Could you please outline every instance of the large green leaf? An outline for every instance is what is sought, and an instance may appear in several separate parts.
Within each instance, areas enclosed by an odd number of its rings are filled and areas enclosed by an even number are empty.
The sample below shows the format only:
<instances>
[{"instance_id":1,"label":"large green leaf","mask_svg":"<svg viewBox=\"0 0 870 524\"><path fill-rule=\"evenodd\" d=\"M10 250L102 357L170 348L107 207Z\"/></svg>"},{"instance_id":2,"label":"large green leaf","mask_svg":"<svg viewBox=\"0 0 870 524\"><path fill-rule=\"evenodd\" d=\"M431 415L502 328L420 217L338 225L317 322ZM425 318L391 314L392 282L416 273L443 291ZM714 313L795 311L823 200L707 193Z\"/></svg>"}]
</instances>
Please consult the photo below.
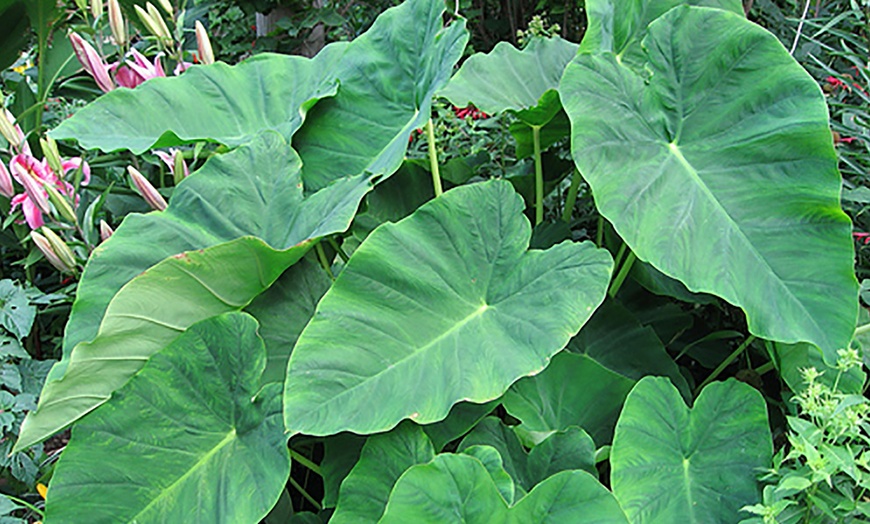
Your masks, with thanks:
<instances>
[{"instance_id":1,"label":"large green leaf","mask_svg":"<svg viewBox=\"0 0 870 524\"><path fill-rule=\"evenodd\" d=\"M459 443L458 450L463 451L480 446L488 446L497 450L501 456L503 468L515 482L516 498L520 497L546 478L561 471L570 470L584 470L596 474L594 457L595 445L590 436L583 429L573 426L561 431L553 432L527 452L520 441L516 431L522 426L507 426L495 417L488 417L482 421Z\"/></svg>"},{"instance_id":2,"label":"large green leaf","mask_svg":"<svg viewBox=\"0 0 870 524\"><path fill-rule=\"evenodd\" d=\"M453 406L445 419L435 423L423 426L424 431L431 441L436 452L440 452L450 442L464 435L473 428L499 405L499 399L483 404L476 404L468 402L461 402Z\"/></svg>"},{"instance_id":3,"label":"large green leaf","mask_svg":"<svg viewBox=\"0 0 870 524\"><path fill-rule=\"evenodd\" d=\"M200 522L214 524L259 521L276 502L289 476L290 462L281 415L279 385L272 384L260 390L260 377L266 362L263 342L256 335L257 322L247 314L233 313L199 322L152 358L140 373L83 422L77 425L52 477L47 505L46 522L97 522Z\"/></svg>"},{"instance_id":4,"label":"large green leaf","mask_svg":"<svg viewBox=\"0 0 870 524\"><path fill-rule=\"evenodd\" d=\"M557 37L547 38L534 38L524 50L519 50L507 42L499 42L490 53L474 55L464 62L459 71L438 95L446 98L458 107L465 107L471 103L486 113L497 114L508 111L514 113L526 124L541 126L549 122L561 108L556 90L565 67L575 56L578 45Z\"/></svg>"},{"instance_id":5,"label":"large green leaf","mask_svg":"<svg viewBox=\"0 0 870 524\"><path fill-rule=\"evenodd\" d=\"M109 399L113 393L142 368L151 356L166 346L192 324L213 316L242 309L271 285L285 269L300 259L309 247L309 241L284 251L276 251L257 238L245 237L234 241L172 257L150 268L123 288L110 303L98 334L94 341L79 343L71 353L65 373L61 379L47 382L42 391L37 409L29 413L22 425L16 449L23 449L50 436L88 413Z\"/></svg>"},{"instance_id":6,"label":"large green leaf","mask_svg":"<svg viewBox=\"0 0 870 524\"><path fill-rule=\"evenodd\" d=\"M761 337L786 342L806 341L818 345L830 356L850 342L857 311L857 293L849 219L839 208L840 181L823 97L816 82L795 62L772 34L736 15L715 8L677 7L651 24L644 42L649 80L619 62L615 54L582 54L567 67L559 90L572 124L572 153L578 168L591 186L597 206L639 258L693 290L715 294L745 310L750 331Z\"/></svg>"},{"instance_id":7,"label":"large green leaf","mask_svg":"<svg viewBox=\"0 0 870 524\"><path fill-rule=\"evenodd\" d=\"M431 442L420 427L410 422L406 422L387 433L370 437L363 448L358 462L341 484L338 501L335 512L330 520L331 524L375 522L382 516L390 493L399 477L412 466L429 462L436 456Z\"/></svg>"},{"instance_id":8,"label":"large green leaf","mask_svg":"<svg viewBox=\"0 0 870 524\"><path fill-rule=\"evenodd\" d=\"M632 523L673 522L687 523L738 522L740 508L760 500L760 487L756 479L759 472L770 466L772 447L765 402L761 395L749 386L735 380L714 383L703 389L691 412L675 389L666 378L648 377L641 380L629 395L617 425L611 455L611 483L615 495Z\"/></svg>"},{"instance_id":9,"label":"large green leaf","mask_svg":"<svg viewBox=\"0 0 870 524\"><path fill-rule=\"evenodd\" d=\"M411 132L420 127L430 118L432 98L435 92L446 84L465 47L468 37L463 20L457 20L444 29L442 21L445 4L440 0L409 0L382 13L368 31L354 40L337 67L337 75L342 85L334 98L320 102L311 112L306 124L294 138L293 146L299 151L304 163L303 176L307 188L317 189L340 177L368 172L375 174L392 174L402 162Z\"/></svg>"},{"instance_id":10,"label":"large green leaf","mask_svg":"<svg viewBox=\"0 0 870 524\"><path fill-rule=\"evenodd\" d=\"M524 428L529 431L544 433L564 430L571 426L578 426L587 431L599 446L609 443L623 400L634 385L634 380L609 370L586 355L563 352L555 356L549 366L540 374L522 379L513 385L505 395L503 404L508 413L520 420Z\"/></svg>"},{"instance_id":11,"label":"large green leaf","mask_svg":"<svg viewBox=\"0 0 870 524\"><path fill-rule=\"evenodd\" d=\"M511 507L500 494L491 474L478 459L465 455L442 454L436 457L432 463L412 467L400 478L392 493L385 513L380 523L450 524L454 523L477 524L523 524L566 523L627 524L627 520L612 494L591 475L583 471L566 471L550 477Z\"/></svg>"},{"instance_id":12,"label":"large green leaf","mask_svg":"<svg viewBox=\"0 0 870 524\"><path fill-rule=\"evenodd\" d=\"M588 20L587 28L580 46L580 52L612 52L620 57L623 62L643 63L643 56L641 42L646 33L649 24L674 7L682 5L704 6L722 9L741 15L744 13L742 0L587 0L585 4Z\"/></svg>"},{"instance_id":13,"label":"large green leaf","mask_svg":"<svg viewBox=\"0 0 870 524\"><path fill-rule=\"evenodd\" d=\"M301 185L299 157L277 133L266 132L249 144L227 154L213 157L178 186L166 211L144 215L130 214L110 238L94 251L85 269L64 339L64 354L67 358L75 345L94 338L110 301L125 284L148 268L169 257L182 252L205 248L245 236L257 236L276 249L285 249L303 241L346 230L362 198L372 187L364 177L348 178L305 198ZM51 378L59 378L61 370Z\"/></svg>"},{"instance_id":14,"label":"large green leaf","mask_svg":"<svg viewBox=\"0 0 870 524\"><path fill-rule=\"evenodd\" d=\"M564 242L545 251L527 250L532 228L523 214L523 202L506 181L494 181L458 187L433 200L402 221L378 227L357 250L319 304L315 316L300 336L290 360L285 388L285 422L290 431L324 436L346 430L364 434L388 430L407 417L422 425L444 419L453 404L464 400L480 403L497 398L518 378L538 372L584 323L603 299L613 262L607 252L587 243ZM384 398L376 411L369 408L371 398Z\"/></svg>"},{"instance_id":15,"label":"large green leaf","mask_svg":"<svg viewBox=\"0 0 870 524\"><path fill-rule=\"evenodd\" d=\"M579 333L568 344L568 350L584 354L610 371L636 381L647 375L667 376L688 400L690 393L688 384L652 327L641 324L637 318L617 300L608 298ZM642 305L639 300L632 305Z\"/></svg>"},{"instance_id":16,"label":"large green leaf","mask_svg":"<svg viewBox=\"0 0 870 524\"><path fill-rule=\"evenodd\" d=\"M346 44L328 47L313 60L297 56L260 54L234 66L219 63L191 68L179 77L155 78L134 89L116 89L78 111L70 118L62 122L51 134L55 139L76 139L83 148L107 151L129 149L137 155L155 147L162 147L200 140L211 140L231 147L248 143L264 130L275 130L288 140L301 125L307 111L318 99L334 95L338 87L334 73L335 65L346 49Z\"/></svg>"},{"instance_id":17,"label":"large green leaf","mask_svg":"<svg viewBox=\"0 0 870 524\"><path fill-rule=\"evenodd\" d=\"M287 362L298 337L313 315L318 302L332 283L324 270L316 263L303 259L291 267L267 290L253 301L245 310L257 319L260 326L258 333L264 340L267 353L267 364L263 376L263 382L283 382L286 375Z\"/></svg>"}]
</instances>

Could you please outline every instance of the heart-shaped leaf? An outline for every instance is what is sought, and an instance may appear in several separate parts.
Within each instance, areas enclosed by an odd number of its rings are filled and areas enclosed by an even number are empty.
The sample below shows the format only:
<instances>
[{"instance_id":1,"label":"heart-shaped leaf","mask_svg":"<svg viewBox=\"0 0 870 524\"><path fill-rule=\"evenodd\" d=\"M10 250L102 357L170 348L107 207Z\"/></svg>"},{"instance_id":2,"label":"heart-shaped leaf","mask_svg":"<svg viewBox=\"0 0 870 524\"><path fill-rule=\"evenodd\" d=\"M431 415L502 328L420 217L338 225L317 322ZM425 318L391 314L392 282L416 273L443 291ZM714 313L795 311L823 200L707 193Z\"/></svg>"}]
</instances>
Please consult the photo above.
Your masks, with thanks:
<instances>
[{"instance_id":1,"label":"heart-shaped leaf","mask_svg":"<svg viewBox=\"0 0 870 524\"><path fill-rule=\"evenodd\" d=\"M556 37L546 38L534 38L525 49L519 50L507 42L499 42L490 53L476 54L465 61L459 71L439 94L458 107L465 107L471 103L486 113L495 114L510 111L528 125L542 126L549 122L561 108L556 90L566 65L574 58L578 45Z\"/></svg>"},{"instance_id":2,"label":"heart-shaped leaf","mask_svg":"<svg viewBox=\"0 0 870 524\"><path fill-rule=\"evenodd\" d=\"M474 427L498 406L499 401L495 400L484 404L476 404L468 402L461 402L453 406L445 419L435 423L423 426L424 431L431 441L436 452L440 452L450 442L464 435Z\"/></svg>"},{"instance_id":3,"label":"heart-shaped leaf","mask_svg":"<svg viewBox=\"0 0 870 524\"><path fill-rule=\"evenodd\" d=\"M549 366L538 375L521 379L511 387L505 395L503 404L508 413L520 420L525 430L544 433L563 430L571 426L579 426L586 430L599 446L609 443L623 401L636 381L609 370L586 355L562 352L555 356Z\"/></svg>"},{"instance_id":4,"label":"heart-shaped leaf","mask_svg":"<svg viewBox=\"0 0 870 524\"><path fill-rule=\"evenodd\" d=\"M341 177L366 173L391 175L403 161L410 134L430 119L432 96L448 82L454 66L462 55L468 36L462 18L443 28L444 1L436 0L408 0L381 14L369 30L350 43L336 70L341 86L335 97L318 103L310 113L307 123L294 138L293 145L300 153L304 163L303 172L306 188L318 189Z\"/></svg>"},{"instance_id":5,"label":"heart-shaped leaf","mask_svg":"<svg viewBox=\"0 0 870 524\"><path fill-rule=\"evenodd\" d=\"M392 492L381 524L403 523L428 524L505 524L509 523L540 524L573 523L624 524L628 522L613 495L590 474L583 471L565 471L551 477L537 486L511 508L500 494L490 474L480 461L467 455L441 454L429 464L414 466L401 477Z\"/></svg>"},{"instance_id":6,"label":"heart-shaped leaf","mask_svg":"<svg viewBox=\"0 0 870 524\"><path fill-rule=\"evenodd\" d=\"M260 54L234 66L218 63L212 65L192 67L179 77L155 78L134 89L116 89L78 111L52 131L51 136L56 139L76 139L85 150L97 148L107 152L124 149L140 154L152 148L183 144L198 140L209 140L233 147L248 143L264 130L275 130L288 141L301 125L308 109L321 98L334 95L338 87L335 66L347 47L345 43L337 46L328 46L314 59L286 55Z\"/></svg>"},{"instance_id":7,"label":"heart-shaped leaf","mask_svg":"<svg viewBox=\"0 0 870 524\"><path fill-rule=\"evenodd\" d=\"M588 19L587 28L580 46L580 52L611 52L620 56L622 61L628 63L643 63L643 52L641 48L641 42L646 33L649 24L673 8L682 5L703 6L717 8L743 15L743 3L739 0L588 0L585 4Z\"/></svg>"},{"instance_id":8,"label":"heart-shaped leaf","mask_svg":"<svg viewBox=\"0 0 870 524\"><path fill-rule=\"evenodd\" d=\"M454 188L398 223L381 225L361 244L318 306L315 316L300 336L289 362L285 391L285 421L290 431L324 436L346 430L364 434L387 430L406 417L423 424L444 419L453 404L464 400L480 403L497 398L518 378L540 371L580 328L603 299L613 262L607 252L587 243L564 242L545 251L527 251L531 229L523 213L523 201L506 181L493 181ZM369 408L370 398L384 398L377 411Z\"/></svg>"},{"instance_id":9,"label":"heart-shaped leaf","mask_svg":"<svg viewBox=\"0 0 870 524\"><path fill-rule=\"evenodd\" d=\"M785 342L806 341L820 346L830 359L851 340L857 308L850 221L839 207L840 180L823 96L816 82L792 58L774 36L740 16L717 9L684 6L673 9L650 25L644 44L648 80L620 62L614 54L582 54L566 68L559 92L572 123L572 151L576 164L592 188L598 208L637 255L667 275L683 282L690 290L715 294L745 310L750 331L760 337Z\"/></svg>"},{"instance_id":10,"label":"heart-shaped leaf","mask_svg":"<svg viewBox=\"0 0 870 524\"><path fill-rule=\"evenodd\" d=\"M632 523L673 522L736 522L741 507L760 501L760 486L756 479L759 472L771 465L772 445L764 399L751 387L735 380L714 383L703 389L691 412L667 378L648 377L641 380L628 396L616 428L611 454L611 483L615 495Z\"/></svg>"},{"instance_id":11,"label":"heart-shaped leaf","mask_svg":"<svg viewBox=\"0 0 870 524\"><path fill-rule=\"evenodd\" d=\"M116 393L113 398L76 427L51 480L46 511L46 523L80 521L85 514L90 522L193 522L230 523L259 521L278 500L291 468L280 411L280 386L274 383L260 390L260 377L266 362L263 342L256 334L257 323L249 315L233 313L199 322L151 359L139 374Z\"/></svg>"},{"instance_id":12,"label":"heart-shaped leaf","mask_svg":"<svg viewBox=\"0 0 870 524\"><path fill-rule=\"evenodd\" d=\"M420 427L410 422L406 422L387 433L370 437L363 448L358 462L341 484L338 501L335 512L330 520L332 524L351 524L363 522L376 522L382 515L391 491L399 477L412 466L429 462L436 456L432 444Z\"/></svg>"}]
</instances>

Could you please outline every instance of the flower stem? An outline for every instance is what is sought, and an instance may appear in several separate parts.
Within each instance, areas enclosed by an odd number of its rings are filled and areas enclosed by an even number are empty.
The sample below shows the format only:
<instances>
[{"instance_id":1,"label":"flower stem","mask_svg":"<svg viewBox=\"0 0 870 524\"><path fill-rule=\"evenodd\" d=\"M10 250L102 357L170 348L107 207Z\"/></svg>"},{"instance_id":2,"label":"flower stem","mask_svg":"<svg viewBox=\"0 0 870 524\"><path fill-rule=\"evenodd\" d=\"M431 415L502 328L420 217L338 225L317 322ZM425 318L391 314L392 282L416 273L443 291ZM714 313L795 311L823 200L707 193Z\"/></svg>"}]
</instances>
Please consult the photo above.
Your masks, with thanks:
<instances>
[{"instance_id":1,"label":"flower stem","mask_svg":"<svg viewBox=\"0 0 870 524\"><path fill-rule=\"evenodd\" d=\"M762 376L775 368L773 361L769 361L755 369L755 372L760 376Z\"/></svg>"},{"instance_id":2,"label":"flower stem","mask_svg":"<svg viewBox=\"0 0 870 524\"><path fill-rule=\"evenodd\" d=\"M575 169L572 176L572 180L567 194L562 216L562 222L569 222L571 218L576 202L579 186L581 181L581 177L579 171Z\"/></svg>"},{"instance_id":3,"label":"flower stem","mask_svg":"<svg viewBox=\"0 0 870 524\"><path fill-rule=\"evenodd\" d=\"M599 215L597 222L596 238L595 243L599 248L603 246L604 225L604 221L603 217Z\"/></svg>"},{"instance_id":4,"label":"flower stem","mask_svg":"<svg viewBox=\"0 0 870 524\"><path fill-rule=\"evenodd\" d=\"M291 458L313 472L322 477L321 469L317 465L307 458L294 450L290 447L289 451Z\"/></svg>"},{"instance_id":5,"label":"flower stem","mask_svg":"<svg viewBox=\"0 0 870 524\"><path fill-rule=\"evenodd\" d=\"M856 328L856 329L853 336L856 337L867 333L870 332L870 324L866 324Z\"/></svg>"},{"instance_id":6,"label":"flower stem","mask_svg":"<svg viewBox=\"0 0 870 524\"><path fill-rule=\"evenodd\" d=\"M44 518L44 512L28 502L13 496L3 494L10 500L15 503L23 506L37 514L40 518Z\"/></svg>"},{"instance_id":7,"label":"flower stem","mask_svg":"<svg viewBox=\"0 0 870 524\"><path fill-rule=\"evenodd\" d=\"M345 263L349 261L349 257L344 251L341 247L332 237L327 239L331 247L333 247Z\"/></svg>"},{"instance_id":8,"label":"flower stem","mask_svg":"<svg viewBox=\"0 0 870 524\"><path fill-rule=\"evenodd\" d=\"M629 252L618 273L611 284L608 293L610 297L615 297L631 269L636 257L633 252Z\"/></svg>"},{"instance_id":9,"label":"flower stem","mask_svg":"<svg viewBox=\"0 0 870 524\"><path fill-rule=\"evenodd\" d=\"M716 379L739 355L743 353L756 338L754 335L749 335L740 346L725 359L695 390L695 396L697 396L703 389L706 386Z\"/></svg>"},{"instance_id":10,"label":"flower stem","mask_svg":"<svg viewBox=\"0 0 870 524\"><path fill-rule=\"evenodd\" d=\"M542 165L540 135L541 126L531 126L533 135L534 158L535 166L535 225L540 224L543 220L543 195L544 189Z\"/></svg>"},{"instance_id":11,"label":"flower stem","mask_svg":"<svg viewBox=\"0 0 870 524\"><path fill-rule=\"evenodd\" d=\"M333 282L336 278L332 271L324 250L322 246L319 242L315 247L316 252L320 263L323 268L330 278Z\"/></svg>"},{"instance_id":12,"label":"flower stem","mask_svg":"<svg viewBox=\"0 0 870 524\"><path fill-rule=\"evenodd\" d=\"M427 122L426 127L426 131L431 174L433 181L434 193L436 198L441 195L443 191L437 157L436 144L434 132L434 127L431 118Z\"/></svg>"},{"instance_id":13,"label":"flower stem","mask_svg":"<svg viewBox=\"0 0 870 524\"><path fill-rule=\"evenodd\" d=\"M299 485L297 481L292 477L289 477L289 481L292 487L298 491L318 512L321 511L322 507L303 487Z\"/></svg>"}]
</instances>

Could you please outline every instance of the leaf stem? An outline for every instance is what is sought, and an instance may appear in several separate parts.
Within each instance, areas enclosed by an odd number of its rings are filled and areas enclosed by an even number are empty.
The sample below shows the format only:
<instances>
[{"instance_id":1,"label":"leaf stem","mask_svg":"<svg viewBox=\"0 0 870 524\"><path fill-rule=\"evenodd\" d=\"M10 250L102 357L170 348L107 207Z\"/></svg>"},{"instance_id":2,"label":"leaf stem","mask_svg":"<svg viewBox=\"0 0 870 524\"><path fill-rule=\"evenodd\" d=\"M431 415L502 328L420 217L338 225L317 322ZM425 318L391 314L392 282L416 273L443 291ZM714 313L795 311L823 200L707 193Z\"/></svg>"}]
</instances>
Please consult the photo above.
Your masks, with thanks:
<instances>
[{"instance_id":1,"label":"leaf stem","mask_svg":"<svg viewBox=\"0 0 870 524\"><path fill-rule=\"evenodd\" d=\"M775 369L775 365L772 360L760 366L754 370L759 376L761 376L774 369Z\"/></svg>"},{"instance_id":2,"label":"leaf stem","mask_svg":"<svg viewBox=\"0 0 870 524\"><path fill-rule=\"evenodd\" d=\"M32 511L37 514L40 518L44 518L44 512L26 501L13 496L4 494L5 496L13 502L21 505Z\"/></svg>"},{"instance_id":3,"label":"leaf stem","mask_svg":"<svg viewBox=\"0 0 870 524\"><path fill-rule=\"evenodd\" d=\"M562 222L569 222L570 220L576 203L579 186L582 179L578 170L575 169L572 176L572 180L566 198L562 216Z\"/></svg>"},{"instance_id":4,"label":"leaf stem","mask_svg":"<svg viewBox=\"0 0 870 524\"><path fill-rule=\"evenodd\" d=\"M314 463L306 457L291 448L290 447L289 451L291 458L301 464L308 469L312 471L318 475L322 476L321 470L318 465Z\"/></svg>"},{"instance_id":5,"label":"leaf stem","mask_svg":"<svg viewBox=\"0 0 870 524\"><path fill-rule=\"evenodd\" d=\"M753 335L749 335L738 347L735 351L730 354L695 390L695 397L700 393L702 389L713 381L741 354L748 348L748 346L757 338Z\"/></svg>"},{"instance_id":6,"label":"leaf stem","mask_svg":"<svg viewBox=\"0 0 870 524\"><path fill-rule=\"evenodd\" d=\"M332 271L324 250L321 244L317 243L315 246L315 250L317 254L320 263L323 268L333 282L336 278Z\"/></svg>"},{"instance_id":7,"label":"leaf stem","mask_svg":"<svg viewBox=\"0 0 870 524\"><path fill-rule=\"evenodd\" d=\"M544 189L541 150L540 133L541 126L531 126L533 137L534 156L535 168L535 225L540 224L543 220L543 195Z\"/></svg>"},{"instance_id":8,"label":"leaf stem","mask_svg":"<svg viewBox=\"0 0 870 524\"><path fill-rule=\"evenodd\" d=\"M437 158L436 143L432 119L430 118L426 124L426 130L428 150L430 165L430 169L433 181L434 193L436 198L442 194L443 190Z\"/></svg>"},{"instance_id":9,"label":"leaf stem","mask_svg":"<svg viewBox=\"0 0 870 524\"><path fill-rule=\"evenodd\" d=\"M859 326L858 326L855 331L853 337L856 337L867 333L870 332L870 323Z\"/></svg>"},{"instance_id":10,"label":"leaf stem","mask_svg":"<svg viewBox=\"0 0 870 524\"><path fill-rule=\"evenodd\" d=\"M608 292L609 296L615 297L628 274L636 258L635 254L630 251L613 281Z\"/></svg>"},{"instance_id":11,"label":"leaf stem","mask_svg":"<svg viewBox=\"0 0 870 524\"><path fill-rule=\"evenodd\" d=\"M603 247L604 221L603 216L599 215L597 222L596 238L595 242L597 247Z\"/></svg>"},{"instance_id":12,"label":"leaf stem","mask_svg":"<svg viewBox=\"0 0 870 524\"><path fill-rule=\"evenodd\" d=\"M342 259L345 263L349 261L349 257L335 240L335 239L331 237L327 239L327 240L332 248L335 249L338 254Z\"/></svg>"},{"instance_id":13,"label":"leaf stem","mask_svg":"<svg viewBox=\"0 0 870 524\"><path fill-rule=\"evenodd\" d=\"M297 490L318 512L322 510L322 506L301 486L298 483L291 475L289 478L289 482L293 488Z\"/></svg>"}]
</instances>

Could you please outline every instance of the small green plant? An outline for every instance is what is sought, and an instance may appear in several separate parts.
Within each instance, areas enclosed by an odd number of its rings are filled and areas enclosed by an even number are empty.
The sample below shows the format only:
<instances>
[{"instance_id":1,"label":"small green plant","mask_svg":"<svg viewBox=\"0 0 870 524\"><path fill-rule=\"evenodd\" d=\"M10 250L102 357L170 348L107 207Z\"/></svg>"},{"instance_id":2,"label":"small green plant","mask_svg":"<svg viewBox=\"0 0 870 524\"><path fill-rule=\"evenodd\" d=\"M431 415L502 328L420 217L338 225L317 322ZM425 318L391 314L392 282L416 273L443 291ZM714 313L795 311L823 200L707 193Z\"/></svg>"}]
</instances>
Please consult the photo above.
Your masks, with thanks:
<instances>
[{"instance_id":1,"label":"small green plant","mask_svg":"<svg viewBox=\"0 0 870 524\"><path fill-rule=\"evenodd\" d=\"M744 511L759 515L764 524L787 522L850 522L857 518L870 518L870 499L866 495L870 480L870 428L868 422L870 403L863 395L843 393L838 388L841 377L853 369L861 369L862 361L857 349L838 351L837 374L832 386L820 380L823 374L814 367L802 369L802 375L806 388L793 397L798 409L798 416L788 417L788 444L774 456L772 469L764 475L763 480L772 483L764 488L764 503L743 507Z\"/></svg>"}]
</instances>

